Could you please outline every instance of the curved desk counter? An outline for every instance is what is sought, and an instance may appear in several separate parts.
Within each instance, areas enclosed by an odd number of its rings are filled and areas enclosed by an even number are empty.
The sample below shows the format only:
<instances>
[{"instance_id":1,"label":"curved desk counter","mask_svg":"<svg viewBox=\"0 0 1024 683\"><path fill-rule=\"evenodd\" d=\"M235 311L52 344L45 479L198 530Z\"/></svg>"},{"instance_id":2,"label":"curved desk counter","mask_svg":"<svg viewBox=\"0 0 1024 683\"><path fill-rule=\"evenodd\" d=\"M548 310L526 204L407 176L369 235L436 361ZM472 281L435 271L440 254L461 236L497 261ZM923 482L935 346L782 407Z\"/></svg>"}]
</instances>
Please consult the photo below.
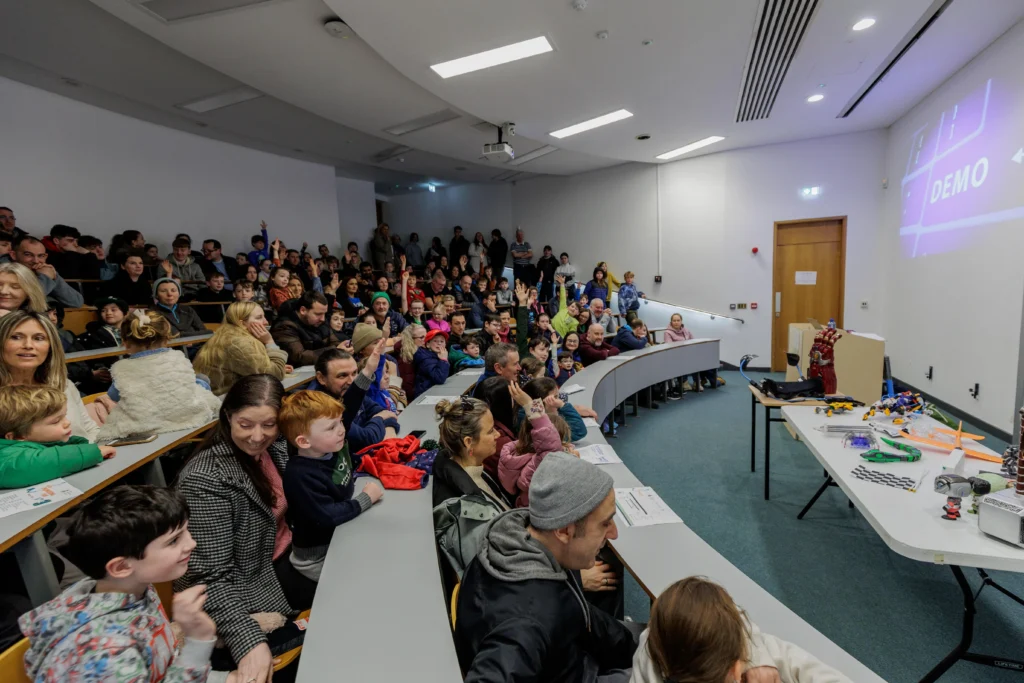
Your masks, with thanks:
<instances>
[{"instance_id":1,"label":"curved desk counter","mask_svg":"<svg viewBox=\"0 0 1024 683\"><path fill-rule=\"evenodd\" d=\"M353 680L453 682L462 680L450 629L433 537L430 486L415 492L387 491L381 505L335 531L313 607L297 679L301 682L320 681L342 667ZM869 683L883 680L785 606L729 562L683 523L619 529L619 538L612 544L615 552L646 591L654 597L678 579L699 573L721 584L764 630L789 640L859 683ZM660 345L626 353L586 368L569 380L586 388L571 396L574 403L592 406L602 419L629 396L653 384L719 366L719 340L702 339ZM418 400L400 416L403 434L423 429L425 438L437 438L434 409ZM431 396L456 396L476 381L477 375L457 375L426 393ZM605 465L618 487L643 486L624 464ZM599 427L591 427L582 444L606 443Z\"/></svg>"}]
</instances>

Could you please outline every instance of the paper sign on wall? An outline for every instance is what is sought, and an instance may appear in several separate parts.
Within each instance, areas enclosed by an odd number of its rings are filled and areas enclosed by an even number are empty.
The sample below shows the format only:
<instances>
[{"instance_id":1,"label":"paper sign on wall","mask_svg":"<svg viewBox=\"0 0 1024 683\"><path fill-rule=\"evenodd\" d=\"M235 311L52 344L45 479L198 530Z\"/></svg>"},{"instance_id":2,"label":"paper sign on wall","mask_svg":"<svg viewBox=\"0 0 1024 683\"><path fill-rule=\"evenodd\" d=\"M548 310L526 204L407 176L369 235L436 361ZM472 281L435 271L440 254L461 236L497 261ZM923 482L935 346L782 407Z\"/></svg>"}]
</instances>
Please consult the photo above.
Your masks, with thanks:
<instances>
[{"instance_id":1,"label":"paper sign on wall","mask_svg":"<svg viewBox=\"0 0 1024 683\"><path fill-rule=\"evenodd\" d=\"M816 285L817 271L795 271L795 285Z\"/></svg>"}]
</instances>

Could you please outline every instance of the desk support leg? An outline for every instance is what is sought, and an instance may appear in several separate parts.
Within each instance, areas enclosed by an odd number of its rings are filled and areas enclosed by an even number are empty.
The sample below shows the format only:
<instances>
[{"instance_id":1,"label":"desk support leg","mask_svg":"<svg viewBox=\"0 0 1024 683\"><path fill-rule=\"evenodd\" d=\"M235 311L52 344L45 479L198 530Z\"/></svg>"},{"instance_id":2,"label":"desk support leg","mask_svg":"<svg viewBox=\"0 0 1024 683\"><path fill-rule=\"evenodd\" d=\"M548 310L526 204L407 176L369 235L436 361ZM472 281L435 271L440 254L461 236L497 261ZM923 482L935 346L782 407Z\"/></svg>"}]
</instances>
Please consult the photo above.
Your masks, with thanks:
<instances>
[{"instance_id":1,"label":"desk support leg","mask_svg":"<svg viewBox=\"0 0 1024 683\"><path fill-rule=\"evenodd\" d=\"M764 447L765 453L764 488L764 499L769 501L770 495L770 427L771 425L770 408L766 406L764 419L765 423Z\"/></svg>"},{"instance_id":2,"label":"desk support leg","mask_svg":"<svg viewBox=\"0 0 1024 683\"><path fill-rule=\"evenodd\" d=\"M159 456L145 465L143 476L146 484L157 487L166 488L167 486Z\"/></svg>"},{"instance_id":3,"label":"desk support leg","mask_svg":"<svg viewBox=\"0 0 1024 683\"><path fill-rule=\"evenodd\" d=\"M751 394L751 404L752 408L751 417L751 437L750 441L751 451L751 473L756 471L755 459L756 441L756 423L757 401L753 394Z\"/></svg>"},{"instance_id":4,"label":"desk support leg","mask_svg":"<svg viewBox=\"0 0 1024 683\"><path fill-rule=\"evenodd\" d=\"M33 606L38 606L54 598L60 591L56 575L42 531L38 530L14 546L14 551L24 583Z\"/></svg>"},{"instance_id":5,"label":"desk support leg","mask_svg":"<svg viewBox=\"0 0 1024 683\"><path fill-rule=\"evenodd\" d=\"M992 581L984 571L978 570L983 580L982 588L976 594L972 590L960 566L950 565L963 596L964 608L961 637L960 641L954 649L919 682L922 683L934 683L958 661L962 660L1008 670L1024 673L1024 661L1015 660L989 655L978 654L969 651L973 638L974 619L976 612L976 599L985 586L992 586L1021 604L1024 604L1023 600Z\"/></svg>"},{"instance_id":6,"label":"desk support leg","mask_svg":"<svg viewBox=\"0 0 1024 683\"><path fill-rule=\"evenodd\" d=\"M797 516L797 520L802 520L805 515L813 506L822 494L831 486L835 485L832 477L828 476L824 483L819 488L810 500Z\"/></svg>"}]
</instances>

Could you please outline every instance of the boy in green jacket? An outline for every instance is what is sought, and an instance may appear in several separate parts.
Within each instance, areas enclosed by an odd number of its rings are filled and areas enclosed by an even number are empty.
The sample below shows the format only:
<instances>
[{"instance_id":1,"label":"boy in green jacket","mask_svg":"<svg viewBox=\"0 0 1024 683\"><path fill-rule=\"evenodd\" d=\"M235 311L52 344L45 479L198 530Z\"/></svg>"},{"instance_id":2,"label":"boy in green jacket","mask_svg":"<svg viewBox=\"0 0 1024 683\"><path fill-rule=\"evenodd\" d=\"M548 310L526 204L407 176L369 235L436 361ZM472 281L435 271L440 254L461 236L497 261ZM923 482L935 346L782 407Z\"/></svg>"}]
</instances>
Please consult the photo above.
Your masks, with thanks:
<instances>
[{"instance_id":1,"label":"boy in green jacket","mask_svg":"<svg viewBox=\"0 0 1024 683\"><path fill-rule=\"evenodd\" d=\"M63 392L48 386L15 385L0 387L0 462L0 488L23 488L69 475L99 464L104 459L113 457L116 451L113 447L90 444L86 438L71 436L72 429L67 416L66 398Z\"/></svg>"}]
</instances>

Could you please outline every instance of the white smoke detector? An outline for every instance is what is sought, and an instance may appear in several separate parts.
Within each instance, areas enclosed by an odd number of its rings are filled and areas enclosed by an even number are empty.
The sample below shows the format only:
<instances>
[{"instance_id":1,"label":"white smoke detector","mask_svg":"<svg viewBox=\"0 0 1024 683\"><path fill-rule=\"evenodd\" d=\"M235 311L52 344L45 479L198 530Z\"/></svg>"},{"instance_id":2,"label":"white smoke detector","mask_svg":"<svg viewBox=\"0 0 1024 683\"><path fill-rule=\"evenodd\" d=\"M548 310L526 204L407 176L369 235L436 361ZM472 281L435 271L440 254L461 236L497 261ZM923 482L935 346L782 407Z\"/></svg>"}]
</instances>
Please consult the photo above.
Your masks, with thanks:
<instances>
[{"instance_id":1,"label":"white smoke detector","mask_svg":"<svg viewBox=\"0 0 1024 683\"><path fill-rule=\"evenodd\" d=\"M334 19L324 22L324 30L333 37L343 39L349 39L354 37L355 35L350 26L340 19Z\"/></svg>"}]
</instances>

